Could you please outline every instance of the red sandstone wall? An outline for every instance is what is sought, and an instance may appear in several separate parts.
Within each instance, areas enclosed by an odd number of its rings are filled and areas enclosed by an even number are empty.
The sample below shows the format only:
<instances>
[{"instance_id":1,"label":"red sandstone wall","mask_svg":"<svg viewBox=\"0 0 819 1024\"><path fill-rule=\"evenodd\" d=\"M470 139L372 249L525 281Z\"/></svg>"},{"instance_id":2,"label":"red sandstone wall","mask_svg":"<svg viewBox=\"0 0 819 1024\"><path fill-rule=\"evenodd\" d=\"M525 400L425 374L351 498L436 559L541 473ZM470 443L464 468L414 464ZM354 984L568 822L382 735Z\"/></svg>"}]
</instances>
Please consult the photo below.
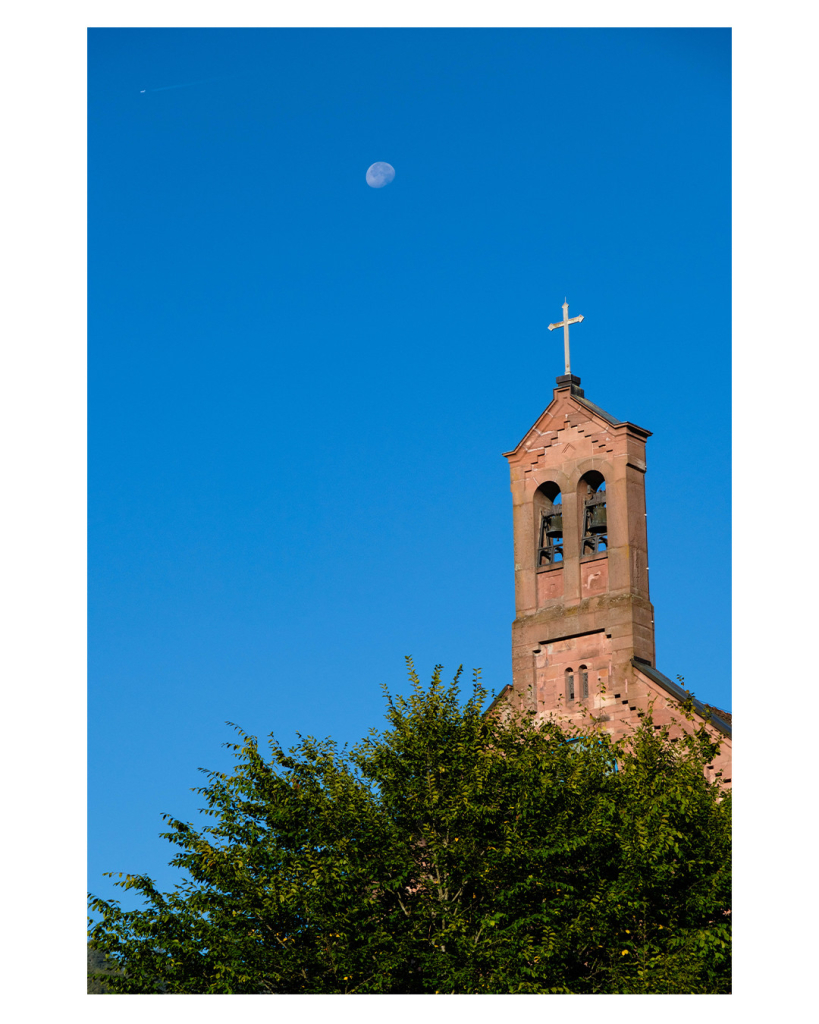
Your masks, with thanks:
<instances>
[{"instance_id":1,"label":"red sandstone wall","mask_svg":"<svg viewBox=\"0 0 819 1024\"><path fill-rule=\"evenodd\" d=\"M650 603L644 477L646 431L627 422L611 424L576 398L567 384L555 389L553 401L514 451L506 453L510 466L514 514L515 587L517 616L512 628L513 690L507 698L544 716L551 715L579 724L592 718L616 738L626 735L652 706L655 729L670 724L672 737L695 727L680 716L676 699L632 665L632 656L654 665L654 614ZM593 469L606 479L609 549L598 557L580 558L584 475ZM563 561L558 568L541 569L535 564L539 519L537 490L548 481L559 486L563 509ZM731 786L731 742L723 739L722 750L710 773L722 770L724 784ZM565 669L574 669L575 700L566 700ZM580 666L585 665L589 674L589 697L582 700Z\"/></svg>"}]
</instances>

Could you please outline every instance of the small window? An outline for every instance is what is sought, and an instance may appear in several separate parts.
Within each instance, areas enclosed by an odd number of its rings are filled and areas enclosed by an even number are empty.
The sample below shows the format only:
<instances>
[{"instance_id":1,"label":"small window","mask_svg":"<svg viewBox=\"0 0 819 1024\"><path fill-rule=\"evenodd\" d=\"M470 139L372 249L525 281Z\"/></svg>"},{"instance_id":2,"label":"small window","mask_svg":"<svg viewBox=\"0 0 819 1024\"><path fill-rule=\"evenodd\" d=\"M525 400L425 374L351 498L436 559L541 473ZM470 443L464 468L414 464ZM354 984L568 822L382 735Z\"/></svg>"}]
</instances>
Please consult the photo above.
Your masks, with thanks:
<instances>
[{"instance_id":1,"label":"small window","mask_svg":"<svg viewBox=\"0 0 819 1024\"><path fill-rule=\"evenodd\" d=\"M581 699L587 699L589 695L588 674L587 666L581 664L580 669L580 679Z\"/></svg>"},{"instance_id":2,"label":"small window","mask_svg":"<svg viewBox=\"0 0 819 1024\"><path fill-rule=\"evenodd\" d=\"M572 669L567 669L565 675L565 693L567 701L574 701L575 697L574 680L574 674Z\"/></svg>"}]
</instances>

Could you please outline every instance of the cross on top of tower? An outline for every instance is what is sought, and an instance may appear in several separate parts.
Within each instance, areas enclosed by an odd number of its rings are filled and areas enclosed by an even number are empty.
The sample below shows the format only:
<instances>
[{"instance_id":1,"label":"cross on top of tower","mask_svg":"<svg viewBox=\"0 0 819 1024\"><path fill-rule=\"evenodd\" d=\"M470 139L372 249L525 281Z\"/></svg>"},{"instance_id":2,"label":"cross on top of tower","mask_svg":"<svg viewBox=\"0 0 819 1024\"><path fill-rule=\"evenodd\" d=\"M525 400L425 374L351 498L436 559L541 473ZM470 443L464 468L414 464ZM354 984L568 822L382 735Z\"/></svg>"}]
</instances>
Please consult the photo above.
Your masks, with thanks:
<instances>
[{"instance_id":1,"label":"cross on top of tower","mask_svg":"<svg viewBox=\"0 0 819 1024\"><path fill-rule=\"evenodd\" d=\"M569 306L565 298L562 306L563 312L563 320L560 322L549 324L547 328L551 331L559 327L563 327L564 333L565 372L567 376L571 374L570 363L569 332L569 325L583 321L584 316L580 315L570 319L568 315Z\"/></svg>"}]
</instances>

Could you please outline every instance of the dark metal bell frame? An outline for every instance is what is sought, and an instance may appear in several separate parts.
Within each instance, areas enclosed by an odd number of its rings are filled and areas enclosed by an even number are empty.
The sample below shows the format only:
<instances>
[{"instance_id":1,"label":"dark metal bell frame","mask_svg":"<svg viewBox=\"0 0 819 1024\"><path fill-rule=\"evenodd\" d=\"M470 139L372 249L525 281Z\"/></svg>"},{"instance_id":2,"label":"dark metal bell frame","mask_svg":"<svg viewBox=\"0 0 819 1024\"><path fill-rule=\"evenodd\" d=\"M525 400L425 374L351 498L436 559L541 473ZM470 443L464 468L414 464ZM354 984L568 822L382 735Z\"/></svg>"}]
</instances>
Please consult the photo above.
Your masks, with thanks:
<instances>
[{"instance_id":1,"label":"dark metal bell frame","mask_svg":"<svg viewBox=\"0 0 819 1024\"><path fill-rule=\"evenodd\" d=\"M563 547L562 543L563 527L562 506L553 506L549 510L542 510L541 517L540 532L537 561L537 567L553 565L562 561L563 555Z\"/></svg>"},{"instance_id":2,"label":"dark metal bell frame","mask_svg":"<svg viewBox=\"0 0 819 1024\"><path fill-rule=\"evenodd\" d=\"M607 525L606 492L597 492L584 501L584 513L583 536L581 547L581 557L590 554L595 554L607 548Z\"/></svg>"}]
</instances>

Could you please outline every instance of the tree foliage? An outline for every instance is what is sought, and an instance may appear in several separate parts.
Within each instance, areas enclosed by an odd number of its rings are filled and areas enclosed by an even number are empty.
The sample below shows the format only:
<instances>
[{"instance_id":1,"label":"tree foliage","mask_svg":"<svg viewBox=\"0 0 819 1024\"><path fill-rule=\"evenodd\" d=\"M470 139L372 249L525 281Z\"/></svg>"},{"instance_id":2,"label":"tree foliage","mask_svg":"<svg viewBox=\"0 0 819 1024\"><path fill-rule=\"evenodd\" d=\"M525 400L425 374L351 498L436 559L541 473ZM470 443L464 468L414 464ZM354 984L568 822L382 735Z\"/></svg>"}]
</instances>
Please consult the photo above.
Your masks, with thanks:
<instances>
[{"instance_id":1,"label":"tree foliage","mask_svg":"<svg viewBox=\"0 0 819 1024\"><path fill-rule=\"evenodd\" d=\"M730 798L702 774L716 750L703 729L674 743L647 715L627 743L592 728L571 731L518 714L484 714L487 693L476 674L472 695L462 702L458 676L446 686L437 668L429 687L422 686L410 663L411 695L387 697L387 727L349 750L308 737L286 752L270 737L268 757L239 729L232 774L209 772L201 793L211 823L200 829L165 815L182 879L173 893L160 893L147 876L125 875L117 884L142 894L145 909L123 912L118 902L91 898L90 907L101 919L90 929L91 945L120 970L104 980L113 993L703 993L730 992Z\"/></svg>"}]
</instances>

